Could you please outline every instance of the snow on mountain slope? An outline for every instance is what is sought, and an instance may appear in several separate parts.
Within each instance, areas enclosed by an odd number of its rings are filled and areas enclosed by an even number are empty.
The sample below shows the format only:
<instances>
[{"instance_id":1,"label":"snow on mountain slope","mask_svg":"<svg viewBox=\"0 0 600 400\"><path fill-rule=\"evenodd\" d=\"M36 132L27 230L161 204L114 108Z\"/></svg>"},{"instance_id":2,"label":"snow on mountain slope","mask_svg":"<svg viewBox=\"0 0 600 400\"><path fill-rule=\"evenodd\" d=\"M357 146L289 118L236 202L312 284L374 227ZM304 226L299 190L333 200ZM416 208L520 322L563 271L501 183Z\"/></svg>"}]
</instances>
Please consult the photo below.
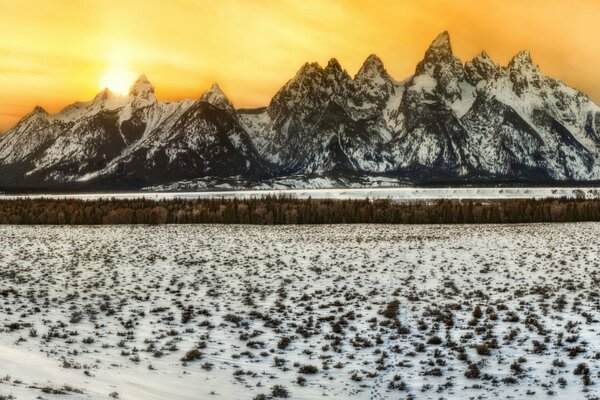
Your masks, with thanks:
<instances>
[{"instance_id":1,"label":"snow on mountain slope","mask_svg":"<svg viewBox=\"0 0 600 400\"><path fill-rule=\"evenodd\" d=\"M133 85L128 96L114 95L108 89L102 90L92 101L76 103L67 107L57 114L50 116L41 109L37 109L14 128L2 143L2 153L0 153L0 165L5 164L28 163L26 176L46 181L69 182L79 179L83 176L92 176L122 154L138 141L144 138L152 131L163 124L179 110L189 107L193 102L189 100L173 103L158 102L154 93L154 88L145 76L141 76ZM31 126L40 126L35 131L38 136L30 137L31 128L24 129Z\"/></svg>"},{"instance_id":2,"label":"snow on mountain slope","mask_svg":"<svg viewBox=\"0 0 600 400\"><path fill-rule=\"evenodd\" d=\"M350 101L350 106L356 118L366 118L380 113L382 108L386 105L390 98L397 94L401 89L396 81L387 72L380 58L372 53L365 61L355 76L352 83L352 95Z\"/></svg>"},{"instance_id":3,"label":"snow on mountain slope","mask_svg":"<svg viewBox=\"0 0 600 400\"><path fill-rule=\"evenodd\" d=\"M248 134L241 126L231 103L217 85L213 85L198 101L179 105L176 109L170 109L171 114L118 157L101 170L82 176L79 181L89 181L95 179L109 179L113 177L144 182L154 182L163 183L175 179L190 179L200 176L249 176L260 175L263 171L263 164Z\"/></svg>"},{"instance_id":4,"label":"snow on mountain slope","mask_svg":"<svg viewBox=\"0 0 600 400\"><path fill-rule=\"evenodd\" d=\"M268 108L260 114L244 114L242 122L264 157L279 168L281 173L319 173L329 171L357 171L384 172L393 168L383 144L393 136L384 117L384 110L390 99L401 93L402 87L389 76L378 57L371 54L353 79L333 58L324 69L316 63L304 65L295 76L276 94Z\"/></svg>"},{"instance_id":5,"label":"snow on mountain slope","mask_svg":"<svg viewBox=\"0 0 600 400\"><path fill-rule=\"evenodd\" d=\"M398 128L399 136L393 141L394 153L400 168L420 169L459 176L486 176L541 179L575 180L598 179L598 138L594 127L586 129L586 116L593 115L589 110L597 108L586 96L553 79L544 77L532 63L528 52L518 53L505 69L500 67L484 52L464 65L453 56L448 34L443 32L434 41L417 67L414 76L408 80L400 108L405 122Z\"/></svg>"},{"instance_id":6,"label":"snow on mountain slope","mask_svg":"<svg viewBox=\"0 0 600 400\"><path fill-rule=\"evenodd\" d=\"M480 86L488 81L495 79L498 74L502 71L501 67L493 61L485 51L483 51L471 60L466 62L464 67L466 80L473 86Z\"/></svg>"},{"instance_id":7,"label":"snow on mountain slope","mask_svg":"<svg viewBox=\"0 0 600 400\"><path fill-rule=\"evenodd\" d=\"M47 143L49 139L47 132L50 131L54 132L61 127L51 121L49 114L43 108L36 106L33 111L24 117L10 130L3 136L3 139L0 143L0 162L3 164L13 164L32 156L37 148Z\"/></svg>"},{"instance_id":8,"label":"snow on mountain slope","mask_svg":"<svg viewBox=\"0 0 600 400\"><path fill-rule=\"evenodd\" d=\"M269 140L266 133L269 132L268 127L272 122L272 120L266 108L258 108L260 109L244 110L238 110L238 114L240 122L243 127L248 133L255 146L259 151L265 147Z\"/></svg>"},{"instance_id":9,"label":"snow on mountain slope","mask_svg":"<svg viewBox=\"0 0 600 400\"><path fill-rule=\"evenodd\" d=\"M222 91L218 84L214 83L209 90L202 94L200 100L207 102L211 104L216 107L235 114L235 110L232 104Z\"/></svg>"},{"instance_id":10,"label":"snow on mountain slope","mask_svg":"<svg viewBox=\"0 0 600 400\"><path fill-rule=\"evenodd\" d=\"M425 53L423 60L418 63L414 75L406 81L402 99L399 106L399 112L402 116L402 123L398 125L395 136L389 144L398 170L407 170L419 174L435 170L443 174L461 176L468 172L468 166L465 162L465 155L460 143L468 133L457 119L469 109L473 101L474 89L466 80L462 63L453 54L448 33L443 31L432 43Z\"/></svg>"},{"instance_id":11,"label":"snow on mountain slope","mask_svg":"<svg viewBox=\"0 0 600 400\"><path fill-rule=\"evenodd\" d=\"M585 126L588 115L594 115L598 107L584 95L556 80L543 76L538 67L534 66L528 52L521 52L514 57L507 67L494 73L494 79L485 82L480 91L480 96L492 102L496 100L510 107L530 126L535 129L541 140L537 154L541 159L538 166L546 171L547 175L555 179L598 179L599 174L598 163L598 149L600 144L596 128L586 130ZM531 163L530 154L526 153L521 155L521 162ZM483 120L481 124L490 125L490 121Z\"/></svg>"},{"instance_id":12,"label":"snow on mountain slope","mask_svg":"<svg viewBox=\"0 0 600 400\"><path fill-rule=\"evenodd\" d=\"M590 101L587 96L567 86L561 81L543 76L538 67L534 66L529 53L525 51L518 54L513 58L504 72L497 79L490 83L486 89L492 92L494 96L504 103L509 104L527 118L531 119L535 110L541 110L552 116L576 136L578 140L590 150L598 148L599 142L585 132L584 126L588 112L598 112L598 107Z\"/></svg>"},{"instance_id":13,"label":"snow on mountain slope","mask_svg":"<svg viewBox=\"0 0 600 400\"><path fill-rule=\"evenodd\" d=\"M0 185L82 182L95 182L152 185L206 177L276 178L291 175L335 174L352 176L384 174L409 181L456 180L600 180L600 108L586 96L558 80L544 76L526 51L519 53L504 67L497 64L484 52L463 64L453 53L449 33L443 32L435 38L416 67L413 75L399 82L389 75L381 59L374 55L369 55L354 77L350 76L334 58L324 67L316 63L306 63L276 94L266 108L237 111L216 83L198 99L170 103L157 100L152 85L144 75L138 79L127 96L118 96L105 89L90 101L72 104L53 116L37 107L0 138Z\"/></svg>"}]
</instances>

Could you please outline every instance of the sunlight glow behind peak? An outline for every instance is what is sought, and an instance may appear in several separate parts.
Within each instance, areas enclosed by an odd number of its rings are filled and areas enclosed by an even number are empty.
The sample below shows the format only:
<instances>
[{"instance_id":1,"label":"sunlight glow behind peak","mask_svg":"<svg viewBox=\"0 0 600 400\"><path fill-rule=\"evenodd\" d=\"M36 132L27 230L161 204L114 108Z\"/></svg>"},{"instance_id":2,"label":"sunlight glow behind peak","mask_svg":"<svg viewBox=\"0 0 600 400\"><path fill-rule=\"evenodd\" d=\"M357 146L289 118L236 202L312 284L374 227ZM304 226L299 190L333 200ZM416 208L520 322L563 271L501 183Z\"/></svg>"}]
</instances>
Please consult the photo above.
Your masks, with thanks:
<instances>
[{"instance_id":1,"label":"sunlight glow behind peak","mask_svg":"<svg viewBox=\"0 0 600 400\"><path fill-rule=\"evenodd\" d=\"M203 88L216 81L236 107L258 107L267 105L275 93L307 62L318 62L323 66L334 56L351 75L357 72L368 55L374 53L383 60L386 69L396 80L404 80L412 74L432 40L442 31L449 31L455 55L465 63L484 49L495 62L505 65L519 50L530 50L535 64L540 66L544 74L557 78L600 101L600 82L597 71L600 66L600 44L595 38L600 37L600 1L586 0L534 0L388 0L260 0L177 0L170 2L129 0L0 0L0 131L6 131L38 104L50 112L57 112L68 104L92 99L101 88L126 95L140 73L150 75L160 101L200 97Z\"/></svg>"},{"instance_id":2,"label":"sunlight glow behind peak","mask_svg":"<svg viewBox=\"0 0 600 400\"><path fill-rule=\"evenodd\" d=\"M114 67L104 72L104 73L101 77L99 83L99 89L102 90L107 88L113 93L121 95L127 95L132 85L136 78L136 74L134 72L124 69Z\"/></svg>"}]
</instances>

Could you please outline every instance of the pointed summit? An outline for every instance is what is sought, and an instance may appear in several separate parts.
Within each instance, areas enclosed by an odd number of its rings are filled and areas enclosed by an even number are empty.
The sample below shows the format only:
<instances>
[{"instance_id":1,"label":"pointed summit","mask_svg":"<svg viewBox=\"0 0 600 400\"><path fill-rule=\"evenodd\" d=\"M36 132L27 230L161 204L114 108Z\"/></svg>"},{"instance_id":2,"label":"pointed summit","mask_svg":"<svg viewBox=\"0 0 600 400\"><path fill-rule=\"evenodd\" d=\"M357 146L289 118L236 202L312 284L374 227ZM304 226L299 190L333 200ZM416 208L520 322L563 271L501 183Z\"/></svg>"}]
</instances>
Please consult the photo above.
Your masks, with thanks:
<instances>
[{"instance_id":1,"label":"pointed summit","mask_svg":"<svg viewBox=\"0 0 600 400\"><path fill-rule=\"evenodd\" d=\"M509 63L509 68L518 68L522 66L533 66L533 64L530 52L527 50L525 50L520 52L513 57Z\"/></svg>"},{"instance_id":2,"label":"pointed summit","mask_svg":"<svg viewBox=\"0 0 600 400\"><path fill-rule=\"evenodd\" d=\"M139 108L147 106L157 102L153 86L148 79L143 73L134 83L131 87L129 94L129 96L133 97L133 101L132 104L134 108Z\"/></svg>"},{"instance_id":3,"label":"pointed summit","mask_svg":"<svg viewBox=\"0 0 600 400\"><path fill-rule=\"evenodd\" d=\"M235 110L232 104L223 92L217 83L214 83L211 88L202 94L200 101L208 102L209 103L216 107L227 111L234 112Z\"/></svg>"},{"instance_id":4,"label":"pointed summit","mask_svg":"<svg viewBox=\"0 0 600 400\"><path fill-rule=\"evenodd\" d=\"M336 58L331 58L328 62L327 67L326 65L325 71L329 72L330 71L342 71L342 68L339 62Z\"/></svg>"},{"instance_id":5,"label":"pointed summit","mask_svg":"<svg viewBox=\"0 0 600 400\"><path fill-rule=\"evenodd\" d=\"M473 59L475 60L479 60L485 62L491 61L493 62L491 58L487 53L485 50L478 55Z\"/></svg>"},{"instance_id":6,"label":"pointed summit","mask_svg":"<svg viewBox=\"0 0 600 400\"><path fill-rule=\"evenodd\" d=\"M20 119L17 124L8 130L7 134L14 133L20 133L31 129L33 131L46 126L49 124L49 115L47 111L40 106L35 106L32 111Z\"/></svg>"},{"instance_id":7,"label":"pointed summit","mask_svg":"<svg viewBox=\"0 0 600 400\"><path fill-rule=\"evenodd\" d=\"M370 69L373 68L380 69L384 68L383 61L375 54L370 54L364 62L361 68L361 69L366 68Z\"/></svg>"},{"instance_id":8,"label":"pointed summit","mask_svg":"<svg viewBox=\"0 0 600 400\"><path fill-rule=\"evenodd\" d=\"M465 63L465 69L469 65L475 66L479 68L487 68L500 69L499 65L493 61L491 57L484 51L481 52L471 60Z\"/></svg>"},{"instance_id":9,"label":"pointed summit","mask_svg":"<svg viewBox=\"0 0 600 400\"><path fill-rule=\"evenodd\" d=\"M113 109L121 107L126 104L128 97L114 92L109 89L110 88L105 88L98 93L94 98L91 103L91 107L97 109L101 109L105 108L109 109Z\"/></svg>"},{"instance_id":10,"label":"pointed summit","mask_svg":"<svg viewBox=\"0 0 600 400\"><path fill-rule=\"evenodd\" d=\"M436 37L427 50L422 61L417 65L416 74L419 75L427 73L431 73L436 65L447 64L452 64L451 69L462 69L462 64L453 54L450 42L450 38L448 32L444 31Z\"/></svg>"},{"instance_id":11,"label":"pointed summit","mask_svg":"<svg viewBox=\"0 0 600 400\"><path fill-rule=\"evenodd\" d=\"M500 66L496 64L486 52L484 50L470 61L466 62L464 67L467 81L472 85L475 86L481 81L488 81L494 77L501 70Z\"/></svg>"},{"instance_id":12,"label":"pointed summit","mask_svg":"<svg viewBox=\"0 0 600 400\"><path fill-rule=\"evenodd\" d=\"M376 113L388 101L390 97L395 91L394 81L386 71L382 61L378 56L371 54L367 58L355 76L352 82L353 89L353 101L357 106L358 110L364 117L368 118Z\"/></svg>"},{"instance_id":13,"label":"pointed summit","mask_svg":"<svg viewBox=\"0 0 600 400\"><path fill-rule=\"evenodd\" d=\"M315 73L319 73L323 71L323 69L318 63L314 62L311 63L307 62L303 64L296 74L295 78L302 77L300 76L310 75Z\"/></svg>"},{"instance_id":14,"label":"pointed summit","mask_svg":"<svg viewBox=\"0 0 600 400\"><path fill-rule=\"evenodd\" d=\"M83 102L76 102L65 107L57 114L53 117L64 122L71 122L76 120L85 116L92 116L104 110L115 110L123 107L131 102L131 96L127 96L113 92L109 88L105 88L98 92L92 100Z\"/></svg>"},{"instance_id":15,"label":"pointed summit","mask_svg":"<svg viewBox=\"0 0 600 400\"><path fill-rule=\"evenodd\" d=\"M429 48L430 49L439 49L448 50L452 52L450 40L450 37L448 31L444 31L437 36L431 44Z\"/></svg>"},{"instance_id":16,"label":"pointed summit","mask_svg":"<svg viewBox=\"0 0 600 400\"><path fill-rule=\"evenodd\" d=\"M338 86L343 82L348 81L351 79L346 70L343 69L337 59L333 58L329 60L329 61L325 69L323 70L326 78L334 85Z\"/></svg>"},{"instance_id":17,"label":"pointed summit","mask_svg":"<svg viewBox=\"0 0 600 400\"><path fill-rule=\"evenodd\" d=\"M154 94L154 88L151 84L146 75L142 74L134 83L131 87L129 94L133 96L136 96Z\"/></svg>"},{"instance_id":18,"label":"pointed summit","mask_svg":"<svg viewBox=\"0 0 600 400\"><path fill-rule=\"evenodd\" d=\"M437 60L452 59L454 58L450 41L450 37L448 32L444 31L436 37L427 50L425 54L424 61L427 60L435 61Z\"/></svg>"},{"instance_id":19,"label":"pointed summit","mask_svg":"<svg viewBox=\"0 0 600 400\"><path fill-rule=\"evenodd\" d=\"M378 56L371 54L367 58L357 73L354 78L354 83L360 90L365 91L371 95L383 99L387 99L390 92L390 88L393 84L394 80L387 72L382 61Z\"/></svg>"},{"instance_id":20,"label":"pointed summit","mask_svg":"<svg viewBox=\"0 0 600 400\"><path fill-rule=\"evenodd\" d=\"M94 97L95 98L91 101L94 103L101 103L106 101L111 98L115 97L115 95L107 88L106 88L102 90Z\"/></svg>"},{"instance_id":21,"label":"pointed summit","mask_svg":"<svg viewBox=\"0 0 600 400\"><path fill-rule=\"evenodd\" d=\"M42 107L38 105L36 105L30 114L37 114L44 115L44 116L48 115L48 112Z\"/></svg>"},{"instance_id":22,"label":"pointed summit","mask_svg":"<svg viewBox=\"0 0 600 400\"><path fill-rule=\"evenodd\" d=\"M146 75L145 74L141 74L136 81L136 83L142 83L140 82L146 83L150 83Z\"/></svg>"},{"instance_id":23,"label":"pointed summit","mask_svg":"<svg viewBox=\"0 0 600 400\"><path fill-rule=\"evenodd\" d=\"M411 91L420 92L430 92L435 91L441 94L444 100L451 103L455 101L461 97L461 89L459 83L465 79L465 72L461 61L453 55L448 32L444 31L435 38L425 53L423 60L419 62L416 68L414 77L411 80Z\"/></svg>"},{"instance_id":24,"label":"pointed summit","mask_svg":"<svg viewBox=\"0 0 600 400\"><path fill-rule=\"evenodd\" d=\"M388 74L381 59L375 54L371 54L366 59L356 75L355 79L361 79L377 77L377 76L384 77L388 77Z\"/></svg>"},{"instance_id":25,"label":"pointed summit","mask_svg":"<svg viewBox=\"0 0 600 400\"><path fill-rule=\"evenodd\" d=\"M520 52L512 58L508 65L508 69L509 77L513 85L513 89L516 94L520 96L528 91L540 89L542 86L542 82L544 79L538 67L533 64L529 51L525 50Z\"/></svg>"}]
</instances>

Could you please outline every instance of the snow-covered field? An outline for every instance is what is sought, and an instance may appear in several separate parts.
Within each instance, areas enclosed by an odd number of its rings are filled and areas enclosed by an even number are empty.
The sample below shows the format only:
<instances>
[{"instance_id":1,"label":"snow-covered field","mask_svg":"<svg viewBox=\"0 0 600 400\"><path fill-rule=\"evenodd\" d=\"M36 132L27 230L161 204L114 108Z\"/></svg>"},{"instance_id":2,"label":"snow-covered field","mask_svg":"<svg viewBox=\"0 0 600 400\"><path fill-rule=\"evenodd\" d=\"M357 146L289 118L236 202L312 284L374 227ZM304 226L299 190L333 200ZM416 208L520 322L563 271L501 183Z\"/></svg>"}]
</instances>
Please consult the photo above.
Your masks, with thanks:
<instances>
[{"instance_id":1,"label":"snow-covered field","mask_svg":"<svg viewBox=\"0 0 600 400\"><path fill-rule=\"evenodd\" d=\"M534 187L492 188L418 188L406 187L402 188L358 188L336 189L287 189L265 190L233 190L194 192L133 192L129 193L65 194L50 195L46 194L24 195L0 195L0 199L37 198L47 198L58 199L71 198L87 200L108 199L136 199L143 198L157 200L182 199L209 199L214 198L239 199L260 198L266 196L287 196L304 199L388 199L400 201L455 199L487 200L492 199L535 199L564 197L569 198L581 198L596 199L600 198L600 188L592 187Z\"/></svg>"},{"instance_id":2,"label":"snow-covered field","mask_svg":"<svg viewBox=\"0 0 600 400\"><path fill-rule=\"evenodd\" d=\"M600 292L599 223L493 226L397 226L357 225L323 226L214 226L0 227L0 304L0 398L33 399L258 399L287 394L296 399L399 399L596 398L600 390Z\"/></svg>"}]
</instances>

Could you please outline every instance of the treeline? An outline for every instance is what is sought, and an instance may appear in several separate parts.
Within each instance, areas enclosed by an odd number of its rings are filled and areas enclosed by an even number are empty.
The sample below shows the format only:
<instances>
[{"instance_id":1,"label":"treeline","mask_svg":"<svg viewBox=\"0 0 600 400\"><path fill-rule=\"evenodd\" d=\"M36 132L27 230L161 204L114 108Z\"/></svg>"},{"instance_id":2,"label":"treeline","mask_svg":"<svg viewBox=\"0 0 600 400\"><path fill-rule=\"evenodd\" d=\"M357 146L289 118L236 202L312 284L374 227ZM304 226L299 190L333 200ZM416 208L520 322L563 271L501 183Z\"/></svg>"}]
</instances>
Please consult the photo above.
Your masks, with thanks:
<instances>
[{"instance_id":1,"label":"treeline","mask_svg":"<svg viewBox=\"0 0 600 400\"><path fill-rule=\"evenodd\" d=\"M474 201L446 200L431 202L421 201L402 203L389 200L344 200L298 199L283 197L266 197L258 199L230 199L168 200L158 201L141 199L133 200L122 200L28 199L0 200L0 224L46 224L61 225L65 224L80 225L115 224L181 224L198 223L229 224L327 224L350 223L433 224L493 223L567 222L582 221L600 221L600 200L567 199Z\"/></svg>"}]
</instances>

